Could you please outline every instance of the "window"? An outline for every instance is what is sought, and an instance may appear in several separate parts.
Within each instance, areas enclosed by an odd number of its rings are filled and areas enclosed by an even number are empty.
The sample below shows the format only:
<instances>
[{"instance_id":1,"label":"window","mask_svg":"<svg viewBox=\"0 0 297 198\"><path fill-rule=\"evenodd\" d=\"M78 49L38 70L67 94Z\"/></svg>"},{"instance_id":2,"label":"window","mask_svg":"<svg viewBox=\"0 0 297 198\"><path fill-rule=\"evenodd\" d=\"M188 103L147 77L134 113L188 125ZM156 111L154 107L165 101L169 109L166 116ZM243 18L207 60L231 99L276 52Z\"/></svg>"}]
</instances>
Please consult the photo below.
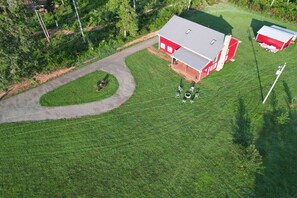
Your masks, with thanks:
<instances>
[{"instance_id":1,"label":"window","mask_svg":"<svg viewBox=\"0 0 297 198\"><path fill-rule=\"evenodd\" d=\"M171 53L172 53L173 50L172 47L168 46L167 49L168 52Z\"/></svg>"},{"instance_id":2,"label":"window","mask_svg":"<svg viewBox=\"0 0 297 198\"><path fill-rule=\"evenodd\" d=\"M211 71L215 69L217 65L217 63L213 64L210 68L209 66L209 71Z\"/></svg>"},{"instance_id":3,"label":"window","mask_svg":"<svg viewBox=\"0 0 297 198\"><path fill-rule=\"evenodd\" d=\"M165 45L166 44L162 43L161 42L160 47L165 50Z\"/></svg>"}]
</instances>

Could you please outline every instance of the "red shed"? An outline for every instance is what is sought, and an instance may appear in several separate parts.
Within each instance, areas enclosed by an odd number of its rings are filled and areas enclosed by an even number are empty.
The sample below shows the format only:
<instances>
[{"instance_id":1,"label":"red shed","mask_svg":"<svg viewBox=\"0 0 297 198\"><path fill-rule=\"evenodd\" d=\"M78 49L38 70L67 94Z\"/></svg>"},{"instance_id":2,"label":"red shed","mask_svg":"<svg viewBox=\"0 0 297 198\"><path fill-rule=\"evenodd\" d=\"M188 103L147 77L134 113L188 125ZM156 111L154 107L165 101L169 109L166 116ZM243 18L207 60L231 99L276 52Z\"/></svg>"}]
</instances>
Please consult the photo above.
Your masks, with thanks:
<instances>
[{"instance_id":1,"label":"red shed","mask_svg":"<svg viewBox=\"0 0 297 198\"><path fill-rule=\"evenodd\" d=\"M218 71L222 69L225 63L233 59L236 53L239 41L230 35L226 35L217 31L174 15L163 27L158 33L159 39L159 49L170 55L172 59L172 69L192 80L196 82L200 81L203 78L215 71Z\"/></svg>"},{"instance_id":2,"label":"red shed","mask_svg":"<svg viewBox=\"0 0 297 198\"><path fill-rule=\"evenodd\" d=\"M266 44L268 49L273 48L274 48L277 50L281 50L287 47L291 42L294 37L294 36L292 33L286 32L276 28L267 26L263 26L257 33L256 39L258 42Z\"/></svg>"}]
</instances>

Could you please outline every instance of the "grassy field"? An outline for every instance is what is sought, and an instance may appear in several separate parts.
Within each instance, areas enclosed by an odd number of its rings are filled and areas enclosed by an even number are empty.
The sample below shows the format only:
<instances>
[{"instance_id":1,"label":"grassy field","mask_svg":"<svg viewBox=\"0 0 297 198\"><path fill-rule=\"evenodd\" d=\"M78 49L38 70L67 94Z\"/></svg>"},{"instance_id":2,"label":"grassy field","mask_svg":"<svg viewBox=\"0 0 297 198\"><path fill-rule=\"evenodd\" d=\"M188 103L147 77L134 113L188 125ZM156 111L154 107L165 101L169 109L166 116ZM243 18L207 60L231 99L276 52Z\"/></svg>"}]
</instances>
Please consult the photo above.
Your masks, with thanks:
<instances>
[{"instance_id":1,"label":"grassy field","mask_svg":"<svg viewBox=\"0 0 297 198\"><path fill-rule=\"evenodd\" d=\"M109 97L113 95L116 91L118 87L118 83L115 77L102 71L97 71L80 78L56 89L44 95L40 99L40 104L44 106L56 106L71 105L91 102L101 100ZM97 82L107 77L108 85L103 89L97 92Z\"/></svg>"},{"instance_id":2,"label":"grassy field","mask_svg":"<svg viewBox=\"0 0 297 198\"><path fill-rule=\"evenodd\" d=\"M241 40L235 62L226 65L222 71L214 73L197 86L201 89L199 99L193 103L181 104L181 99L174 98L175 92L180 80L179 76L169 69L168 63L150 54L145 50L128 57L126 61L134 76L137 84L135 93L129 101L119 108L103 115L67 120L25 123L4 124L0 125L0 174L0 191L2 197L24 196L29 197L92 197L227 197L295 197L297 192L297 161L295 152L297 147L296 113L291 110L288 122L280 124L274 120L275 112L269 103L262 105L260 87L265 95L275 77L275 72L278 65L287 62L287 66L281 78L291 91L292 97L297 97L296 83L297 63L296 58L297 46L293 45L278 54L269 53L259 47L253 39L253 26L265 21L288 27L297 31L297 28L280 21L245 11L228 4L219 4L206 9L207 13L192 11L183 15L192 20L207 24L211 27L227 31L232 30L232 35ZM256 146L263 156L263 174L255 174L253 161L242 157L240 149L232 143L231 122L234 118L235 110L239 95L243 97L252 120ZM274 89L281 109L277 109L277 113L284 112L286 107L284 86L281 80Z\"/></svg>"}]
</instances>

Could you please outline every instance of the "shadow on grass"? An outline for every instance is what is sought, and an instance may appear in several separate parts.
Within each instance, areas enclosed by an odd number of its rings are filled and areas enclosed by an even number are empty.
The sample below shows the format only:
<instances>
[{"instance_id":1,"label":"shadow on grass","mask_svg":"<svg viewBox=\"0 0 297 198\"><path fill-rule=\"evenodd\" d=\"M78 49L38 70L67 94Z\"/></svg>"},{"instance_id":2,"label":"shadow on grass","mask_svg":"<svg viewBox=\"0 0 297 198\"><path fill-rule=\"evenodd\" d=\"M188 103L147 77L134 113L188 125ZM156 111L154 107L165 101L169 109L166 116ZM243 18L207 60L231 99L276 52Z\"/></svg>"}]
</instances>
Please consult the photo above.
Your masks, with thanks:
<instances>
[{"instance_id":1,"label":"shadow on grass","mask_svg":"<svg viewBox=\"0 0 297 198\"><path fill-rule=\"evenodd\" d=\"M233 133L233 142L240 145L244 148L246 148L250 146L252 144L253 140L253 135L251 131L251 120L246 110L246 106L242 97L238 97L238 103L236 111L236 113L234 121L232 121L231 125Z\"/></svg>"},{"instance_id":2,"label":"shadow on grass","mask_svg":"<svg viewBox=\"0 0 297 198\"><path fill-rule=\"evenodd\" d=\"M253 54L256 68L258 80L259 82L259 88L261 97L261 101L265 100L264 99L263 93L263 89L262 85L261 78L259 70L259 66L255 50L253 41L252 36L249 28L248 30L249 36L249 40L251 43Z\"/></svg>"},{"instance_id":3,"label":"shadow on grass","mask_svg":"<svg viewBox=\"0 0 297 198\"><path fill-rule=\"evenodd\" d=\"M296 120L297 116L296 109L290 108L290 102L288 102L288 108L279 108L275 93L272 93L271 100L271 109L263 114L263 125L259 134L259 137L256 144L263 158L264 171L262 175L257 175L255 182L255 197L297 197L297 156L296 152L297 148L297 124ZM290 101L291 98L291 93L287 84L283 82L284 89L286 93L286 101Z\"/></svg>"},{"instance_id":4,"label":"shadow on grass","mask_svg":"<svg viewBox=\"0 0 297 198\"><path fill-rule=\"evenodd\" d=\"M109 83L109 76L111 75L108 74L107 73L103 79L104 83L105 81L105 85L106 87Z\"/></svg>"},{"instance_id":5,"label":"shadow on grass","mask_svg":"<svg viewBox=\"0 0 297 198\"><path fill-rule=\"evenodd\" d=\"M190 20L197 23L210 28L214 30L218 31L225 34L232 34L233 27L224 19L222 15L221 15L218 17L198 10L191 10L183 12L181 16Z\"/></svg>"},{"instance_id":6,"label":"shadow on grass","mask_svg":"<svg viewBox=\"0 0 297 198\"><path fill-rule=\"evenodd\" d=\"M254 36L256 37L257 35L257 31L261 29L263 25L269 26L274 25L285 28L286 27L281 26L277 24L272 23L267 21L263 21L255 19L252 19L251 24L252 25L250 25L253 31Z\"/></svg>"}]
</instances>

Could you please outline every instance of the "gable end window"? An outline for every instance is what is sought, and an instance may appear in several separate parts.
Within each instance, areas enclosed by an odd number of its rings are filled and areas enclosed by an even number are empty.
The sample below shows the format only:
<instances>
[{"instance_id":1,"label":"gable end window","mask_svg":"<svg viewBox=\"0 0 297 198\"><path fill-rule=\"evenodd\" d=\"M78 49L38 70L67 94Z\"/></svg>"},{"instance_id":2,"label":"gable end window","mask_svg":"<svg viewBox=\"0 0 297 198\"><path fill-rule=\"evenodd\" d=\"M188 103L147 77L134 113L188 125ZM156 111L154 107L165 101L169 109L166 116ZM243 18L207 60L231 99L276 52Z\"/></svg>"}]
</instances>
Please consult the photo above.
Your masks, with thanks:
<instances>
[{"instance_id":1,"label":"gable end window","mask_svg":"<svg viewBox=\"0 0 297 198\"><path fill-rule=\"evenodd\" d=\"M172 47L168 46L167 49L168 52L171 53L172 53L173 50Z\"/></svg>"},{"instance_id":2,"label":"gable end window","mask_svg":"<svg viewBox=\"0 0 297 198\"><path fill-rule=\"evenodd\" d=\"M162 43L160 44L160 48L164 49L165 51L165 45L166 44Z\"/></svg>"}]
</instances>

